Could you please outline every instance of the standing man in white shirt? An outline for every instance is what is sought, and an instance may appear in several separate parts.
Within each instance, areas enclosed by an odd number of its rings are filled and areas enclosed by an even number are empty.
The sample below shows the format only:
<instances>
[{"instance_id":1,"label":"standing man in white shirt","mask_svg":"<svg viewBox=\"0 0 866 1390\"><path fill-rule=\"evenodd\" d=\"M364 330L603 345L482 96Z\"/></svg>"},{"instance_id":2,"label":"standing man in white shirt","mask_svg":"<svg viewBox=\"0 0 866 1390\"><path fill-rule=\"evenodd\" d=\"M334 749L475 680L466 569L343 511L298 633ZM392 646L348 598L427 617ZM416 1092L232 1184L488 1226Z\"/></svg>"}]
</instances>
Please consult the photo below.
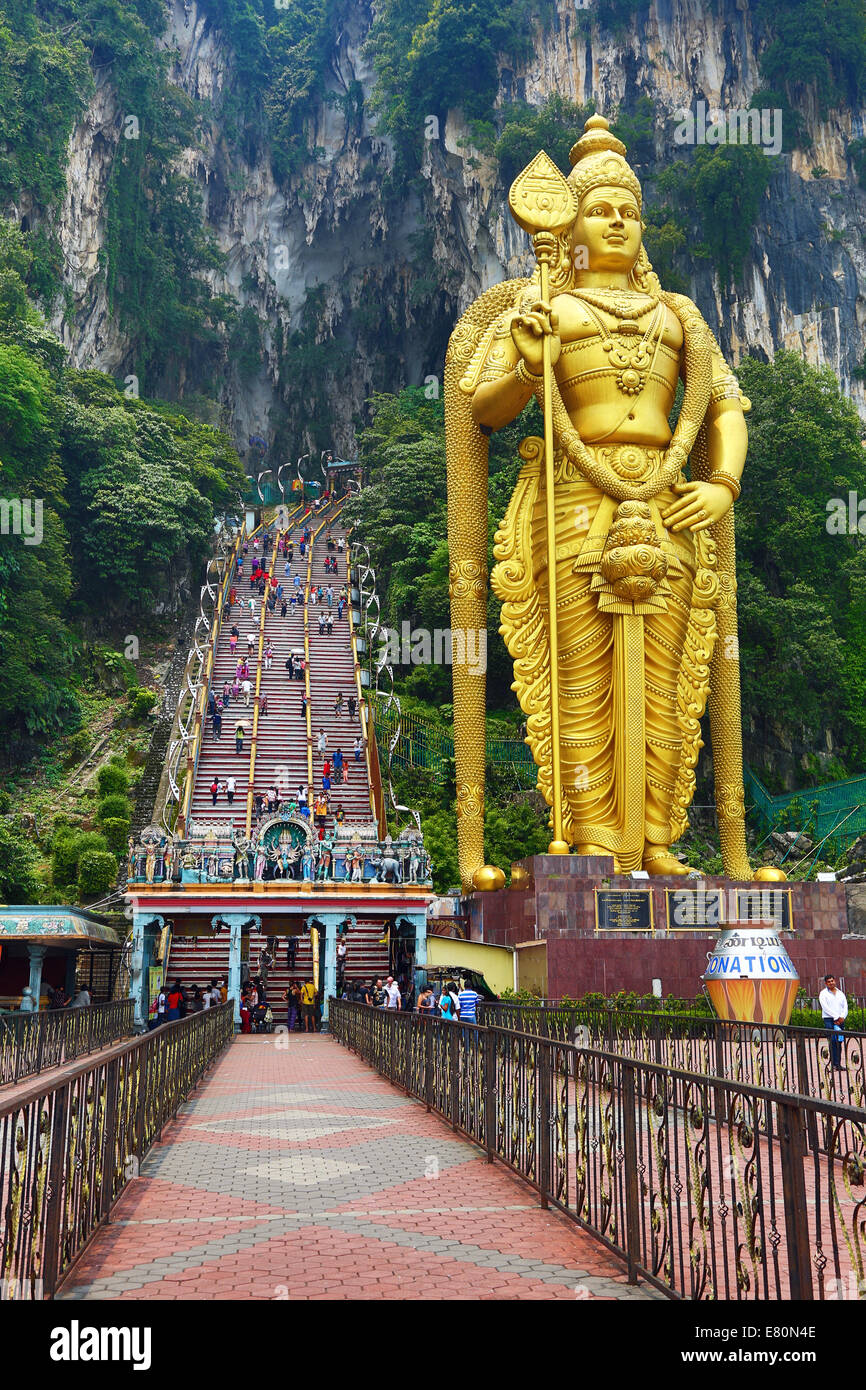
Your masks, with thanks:
<instances>
[{"instance_id":1,"label":"standing man in white shirt","mask_svg":"<svg viewBox=\"0 0 866 1390\"><path fill-rule=\"evenodd\" d=\"M822 1012L824 1026L827 1028L830 1045L832 1063L835 1069L844 1070L842 1063L842 1035L848 1011L847 997L837 986L836 978L830 974L824 979L825 987L819 995L819 1002Z\"/></svg>"},{"instance_id":2,"label":"standing man in white shirt","mask_svg":"<svg viewBox=\"0 0 866 1390\"><path fill-rule=\"evenodd\" d=\"M385 986L386 1002L385 1007L388 1009L399 1010L401 1006L401 997L399 987L393 977L388 976Z\"/></svg>"}]
</instances>

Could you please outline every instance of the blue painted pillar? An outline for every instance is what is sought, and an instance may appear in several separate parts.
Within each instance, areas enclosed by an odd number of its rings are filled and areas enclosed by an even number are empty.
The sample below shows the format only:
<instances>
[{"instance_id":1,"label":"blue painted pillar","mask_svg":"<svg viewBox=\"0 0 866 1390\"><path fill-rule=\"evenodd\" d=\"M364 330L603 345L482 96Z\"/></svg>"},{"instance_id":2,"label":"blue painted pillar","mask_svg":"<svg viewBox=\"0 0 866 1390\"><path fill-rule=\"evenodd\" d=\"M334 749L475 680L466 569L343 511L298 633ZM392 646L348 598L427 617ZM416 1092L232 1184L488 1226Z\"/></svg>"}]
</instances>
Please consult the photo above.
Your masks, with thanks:
<instances>
[{"instance_id":1,"label":"blue painted pillar","mask_svg":"<svg viewBox=\"0 0 866 1390\"><path fill-rule=\"evenodd\" d=\"M320 966L323 994L322 1031L328 1031L329 999L336 994L336 958L337 930L346 920L346 915L342 913L320 913L306 920L307 929L313 926L317 926L325 938L320 940Z\"/></svg>"},{"instance_id":2,"label":"blue painted pillar","mask_svg":"<svg viewBox=\"0 0 866 1390\"><path fill-rule=\"evenodd\" d=\"M261 918L244 913L226 913L213 918L212 923L214 930L225 923L230 929L228 979L227 983L228 999L232 1001L234 1006L234 1023L236 1028L240 1026L241 966L241 955L242 933L244 926L256 927L261 931Z\"/></svg>"},{"instance_id":3,"label":"blue painted pillar","mask_svg":"<svg viewBox=\"0 0 866 1390\"><path fill-rule=\"evenodd\" d=\"M130 959L130 975L129 996L134 1000L134 1027L137 1032L146 1031L148 1024L150 1002L149 993L149 968L153 958L154 942L165 924L163 917L135 911L133 915L132 944Z\"/></svg>"},{"instance_id":4,"label":"blue painted pillar","mask_svg":"<svg viewBox=\"0 0 866 1390\"><path fill-rule=\"evenodd\" d=\"M43 963L47 948L43 945L33 944L28 944L29 966L29 985L34 1002L34 1008L38 1011L40 1007L40 1000Z\"/></svg>"},{"instance_id":5,"label":"blue painted pillar","mask_svg":"<svg viewBox=\"0 0 866 1390\"><path fill-rule=\"evenodd\" d=\"M415 980L416 998L426 981L427 947L427 921L426 912L406 914L409 921L414 925L415 963Z\"/></svg>"}]
</instances>

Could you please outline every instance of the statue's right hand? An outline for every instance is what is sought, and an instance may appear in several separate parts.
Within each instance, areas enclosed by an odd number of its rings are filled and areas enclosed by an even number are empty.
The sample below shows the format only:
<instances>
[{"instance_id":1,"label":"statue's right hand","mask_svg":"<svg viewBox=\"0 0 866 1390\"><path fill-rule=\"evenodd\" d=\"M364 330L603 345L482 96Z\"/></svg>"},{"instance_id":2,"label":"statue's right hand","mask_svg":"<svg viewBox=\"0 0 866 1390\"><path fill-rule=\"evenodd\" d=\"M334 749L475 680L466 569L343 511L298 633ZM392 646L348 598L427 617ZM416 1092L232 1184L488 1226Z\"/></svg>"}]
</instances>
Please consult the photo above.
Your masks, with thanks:
<instances>
[{"instance_id":1,"label":"statue's right hand","mask_svg":"<svg viewBox=\"0 0 866 1390\"><path fill-rule=\"evenodd\" d=\"M517 349L525 362L527 370L535 375L541 375L543 362L543 342L546 335L550 338L551 365L556 365L561 351L561 341L559 335L559 317L546 302L539 300L534 303L529 311L515 314L511 324L511 335Z\"/></svg>"}]
</instances>

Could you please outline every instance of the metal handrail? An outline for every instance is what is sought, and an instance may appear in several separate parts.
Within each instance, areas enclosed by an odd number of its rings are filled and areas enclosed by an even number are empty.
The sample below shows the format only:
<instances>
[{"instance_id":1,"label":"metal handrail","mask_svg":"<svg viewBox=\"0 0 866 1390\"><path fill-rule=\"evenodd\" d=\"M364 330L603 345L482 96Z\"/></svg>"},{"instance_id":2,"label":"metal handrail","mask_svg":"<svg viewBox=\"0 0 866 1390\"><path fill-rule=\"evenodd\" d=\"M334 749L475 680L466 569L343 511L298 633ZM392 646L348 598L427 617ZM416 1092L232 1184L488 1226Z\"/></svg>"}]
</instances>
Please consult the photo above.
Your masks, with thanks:
<instances>
[{"instance_id":1,"label":"metal handrail","mask_svg":"<svg viewBox=\"0 0 866 1390\"><path fill-rule=\"evenodd\" d=\"M69 1008L30 1013L0 1014L0 1085L15 1083L27 1076L37 1075L46 1069L66 1063L134 1034L133 1000L116 1000L75 1009Z\"/></svg>"},{"instance_id":2,"label":"metal handrail","mask_svg":"<svg viewBox=\"0 0 866 1390\"><path fill-rule=\"evenodd\" d=\"M233 1004L228 1003L158 1028L88 1061L79 1063L53 1080L46 1078L0 1101L0 1188L4 1206L0 1237L0 1297L25 1300L53 1298L99 1227L106 1223L119 1196L139 1174L146 1155L196 1085L233 1037Z\"/></svg>"},{"instance_id":3,"label":"metal handrail","mask_svg":"<svg viewBox=\"0 0 866 1390\"><path fill-rule=\"evenodd\" d=\"M628 1283L644 1280L671 1298L753 1301L862 1297L862 1199L859 1192L866 1174L866 1109L759 1086L707 1070L687 1069L515 1030L409 1014L331 999L328 1024L335 1038L485 1151L488 1162L501 1161L538 1193L542 1207L554 1206L626 1262Z\"/></svg>"}]
</instances>

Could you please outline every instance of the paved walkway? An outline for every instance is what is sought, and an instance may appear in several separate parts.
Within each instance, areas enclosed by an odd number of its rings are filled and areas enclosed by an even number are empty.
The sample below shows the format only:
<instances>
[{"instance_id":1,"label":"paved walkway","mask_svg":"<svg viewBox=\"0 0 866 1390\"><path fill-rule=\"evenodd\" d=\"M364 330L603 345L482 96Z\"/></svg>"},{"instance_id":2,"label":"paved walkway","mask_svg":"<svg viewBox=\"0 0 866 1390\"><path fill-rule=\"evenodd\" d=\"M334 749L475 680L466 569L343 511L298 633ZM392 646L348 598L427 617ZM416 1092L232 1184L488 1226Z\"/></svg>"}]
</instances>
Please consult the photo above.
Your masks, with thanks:
<instances>
[{"instance_id":1,"label":"paved walkway","mask_svg":"<svg viewBox=\"0 0 866 1390\"><path fill-rule=\"evenodd\" d=\"M111 1225L98 1234L61 1296L70 1299L644 1299L662 1296L626 1285L624 1266L557 1211L544 1212L528 1186L455 1135L448 1125L406 1097L326 1035L237 1038L143 1166L143 1173L118 1202Z\"/></svg>"}]
</instances>

